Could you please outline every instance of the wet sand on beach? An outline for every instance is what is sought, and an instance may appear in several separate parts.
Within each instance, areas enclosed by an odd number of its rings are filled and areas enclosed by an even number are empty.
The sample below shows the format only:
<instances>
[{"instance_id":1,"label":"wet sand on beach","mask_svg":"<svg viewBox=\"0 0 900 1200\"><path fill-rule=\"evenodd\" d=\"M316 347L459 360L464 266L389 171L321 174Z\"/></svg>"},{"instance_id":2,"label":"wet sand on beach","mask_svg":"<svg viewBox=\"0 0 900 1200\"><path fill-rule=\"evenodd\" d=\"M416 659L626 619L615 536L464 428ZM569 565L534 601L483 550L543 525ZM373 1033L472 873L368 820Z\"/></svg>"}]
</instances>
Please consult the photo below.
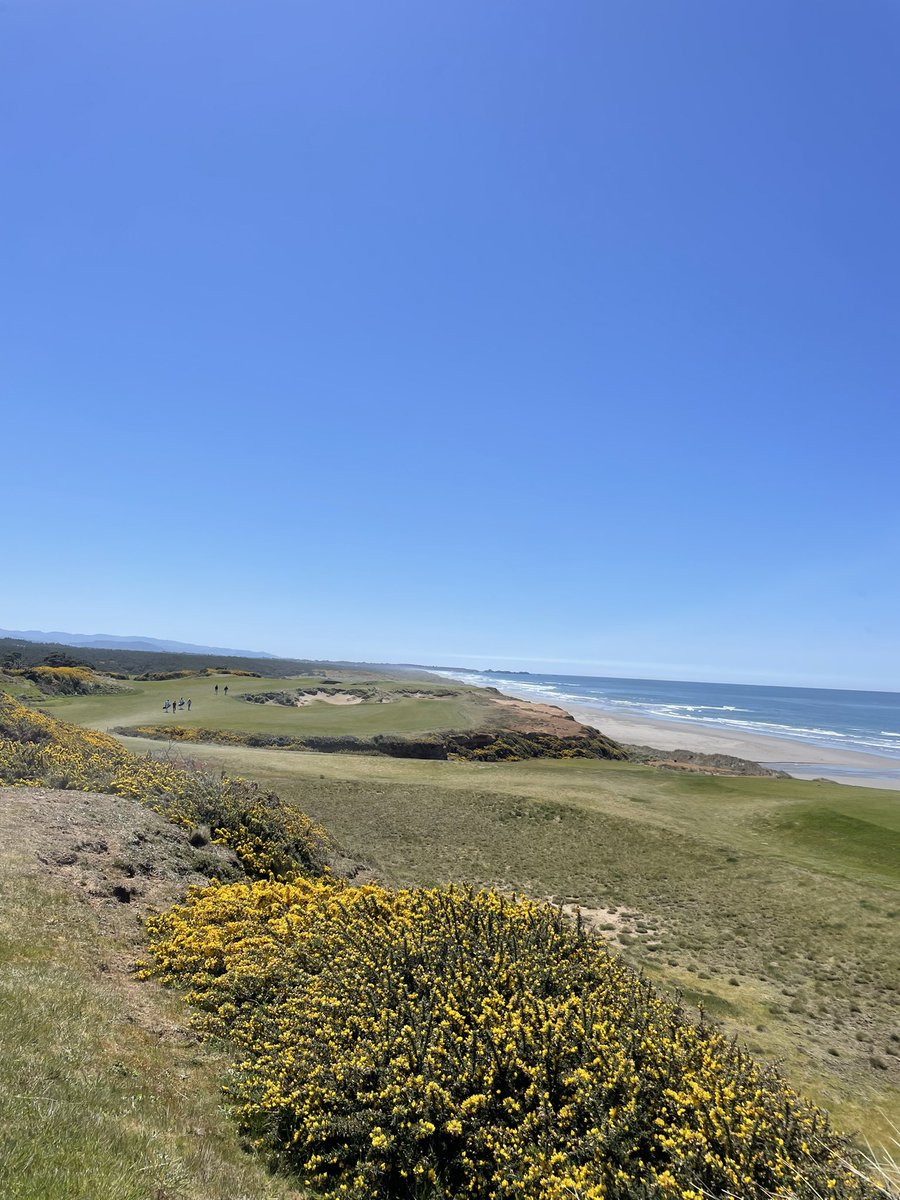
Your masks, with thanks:
<instances>
[{"instance_id":1,"label":"wet sand on beach","mask_svg":"<svg viewBox=\"0 0 900 1200\"><path fill-rule=\"evenodd\" d=\"M579 722L594 727L620 743L645 745L664 750L681 749L704 753L732 755L775 767L801 778L827 778L841 783L900 790L900 760L858 752L820 747L796 740L749 733L704 728L699 725L635 717L622 718L599 709L582 706L566 708Z\"/></svg>"}]
</instances>

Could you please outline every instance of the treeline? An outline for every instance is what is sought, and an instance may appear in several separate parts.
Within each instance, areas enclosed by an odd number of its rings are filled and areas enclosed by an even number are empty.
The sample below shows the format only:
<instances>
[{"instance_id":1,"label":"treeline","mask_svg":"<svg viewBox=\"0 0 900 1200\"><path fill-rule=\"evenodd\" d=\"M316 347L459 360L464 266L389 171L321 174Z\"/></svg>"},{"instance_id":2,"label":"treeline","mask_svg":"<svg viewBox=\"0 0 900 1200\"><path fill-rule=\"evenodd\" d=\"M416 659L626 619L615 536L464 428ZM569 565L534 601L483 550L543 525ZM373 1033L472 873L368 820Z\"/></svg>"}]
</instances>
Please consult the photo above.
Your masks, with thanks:
<instances>
[{"instance_id":1,"label":"treeline","mask_svg":"<svg viewBox=\"0 0 900 1200\"><path fill-rule=\"evenodd\" d=\"M48 658L54 657L58 665L85 665L102 674L133 676L185 671L196 672L223 670L277 678L299 675L322 674L327 664L301 660L196 654L159 651L78 647L55 643L41 643L12 638L0 638L0 664L24 667L48 664Z\"/></svg>"}]
</instances>

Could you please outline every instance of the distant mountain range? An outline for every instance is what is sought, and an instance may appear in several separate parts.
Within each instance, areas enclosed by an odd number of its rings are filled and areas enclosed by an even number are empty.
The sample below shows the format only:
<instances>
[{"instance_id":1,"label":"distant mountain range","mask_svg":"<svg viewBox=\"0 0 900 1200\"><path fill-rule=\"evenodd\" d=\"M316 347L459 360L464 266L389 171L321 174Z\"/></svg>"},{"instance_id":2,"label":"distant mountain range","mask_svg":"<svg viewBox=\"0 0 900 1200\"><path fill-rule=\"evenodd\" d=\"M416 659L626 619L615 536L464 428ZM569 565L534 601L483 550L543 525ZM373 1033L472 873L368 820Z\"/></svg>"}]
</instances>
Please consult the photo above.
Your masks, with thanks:
<instances>
[{"instance_id":1,"label":"distant mountain range","mask_svg":"<svg viewBox=\"0 0 900 1200\"><path fill-rule=\"evenodd\" d=\"M11 638L42 643L54 643L83 648L112 649L217 655L250 658L273 658L278 657L267 652L224 648L190 644L139 636L121 636L102 634L85 635L53 631L20 631L0 629L0 638Z\"/></svg>"}]
</instances>

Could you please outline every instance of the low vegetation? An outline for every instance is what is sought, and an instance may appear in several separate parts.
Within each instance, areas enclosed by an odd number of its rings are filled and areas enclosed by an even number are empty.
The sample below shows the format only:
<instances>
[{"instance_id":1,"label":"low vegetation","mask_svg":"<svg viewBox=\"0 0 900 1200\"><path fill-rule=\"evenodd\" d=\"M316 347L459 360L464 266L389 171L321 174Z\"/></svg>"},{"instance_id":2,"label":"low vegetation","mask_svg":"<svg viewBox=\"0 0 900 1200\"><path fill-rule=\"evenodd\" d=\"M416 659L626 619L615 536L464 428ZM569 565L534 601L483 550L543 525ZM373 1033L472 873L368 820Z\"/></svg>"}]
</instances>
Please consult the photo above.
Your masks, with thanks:
<instances>
[{"instance_id":1,"label":"low vegetation","mask_svg":"<svg viewBox=\"0 0 900 1200\"><path fill-rule=\"evenodd\" d=\"M327 699L337 697L359 701L390 703L404 697L426 700L443 697L456 697L461 689L438 685L397 686L395 681L389 687L375 682L365 683L350 683L324 679L314 686L247 693L241 694L238 698L252 703L275 704L287 707L302 705L310 700Z\"/></svg>"},{"instance_id":2,"label":"low vegetation","mask_svg":"<svg viewBox=\"0 0 900 1200\"><path fill-rule=\"evenodd\" d=\"M605 949L602 941L549 906L491 890L354 887L325 873L325 836L293 807L238 780L217 780L169 762L135 758L105 735L68 726L0 697L0 779L20 784L99 789L143 801L182 825L207 822L216 839L234 848L248 881L206 887L152 923L151 972L186 990L205 1034L231 1043L237 1056L228 1091L245 1133L319 1191L334 1197L530 1197L536 1200L695 1200L711 1194L747 1197L863 1197L875 1194L822 1113L706 1023L697 1025Z\"/></svg>"},{"instance_id":3,"label":"low vegetation","mask_svg":"<svg viewBox=\"0 0 900 1200\"><path fill-rule=\"evenodd\" d=\"M215 669L211 668L199 669L186 669L162 671L147 671L134 676L135 682L160 682L178 679L203 678L215 675L226 675L251 678L260 678L261 674L257 671L230 669L220 667Z\"/></svg>"},{"instance_id":4,"label":"low vegetation","mask_svg":"<svg viewBox=\"0 0 900 1200\"><path fill-rule=\"evenodd\" d=\"M35 685L42 694L49 696L80 696L118 692L123 685L112 678L98 675L90 668L78 665L64 666L37 665L23 668L7 668L6 673L13 681L25 680Z\"/></svg>"},{"instance_id":5,"label":"low vegetation","mask_svg":"<svg viewBox=\"0 0 900 1200\"><path fill-rule=\"evenodd\" d=\"M0 665L6 660L14 660L15 665L35 665L51 657L71 660L76 655L78 662L104 674L120 673L131 676L147 673L189 670L244 671L279 678L292 675L312 673L323 675L334 670L334 665L305 660L249 657L156 650L133 650L125 648L102 648L46 642L32 642L22 638L0 637ZM347 664L348 668L355 669L355 664Z\"/></svg>"},{"instance_id":6,"label":"low vegetation","mask_svg":"<svg viewBox=\"0 0 900 1200\"><path fill-rule=\"evenodd\" d=\"M135 981L130 968L143 943L143 917L179 899L188 883L206 884L231 855L215 847L193 848L186 833L134 799L19 788L0 790L0 1195L6 1200L296 1200L306 1200L288 1180L273 1177L258 1158L243 1152L221 1103L222 1058L184 1027L183 1004L171 993Z\"/></svg>"},{"instance_id":7,"label":"low vegetation","mask_svg":"<svg viewBox=\"0 0 900 1200\"><path fill-rule=\"evenodd\" d=\"M397 887L433 887L460 881L551 899L583 914L630 964L716 1023L729 1036L736 1036L762 1060L780 1063L792 1083L827 1108L842 1127L887 1148L900 1122L900 848L900 809L892 792L773 778L686 775L617 761L574 759L492 763L407 760L370 755L296 754L268 748L190 745L189 756L211 769L253 777L324 825L352 858L366 859L382 879ZM135 750L155 744L130 738Z\"/></svg>"},{"instance_id":8,"label":"low vegetation","mask_svg":"<svg viewBox=\"0 0 900 1200\"><path fill-rule=\"evenodd\" d=\"M282 803L278 796L242 779L219 778L169 762L137 757L108 735L64 723L20 704L10 696L0 693L0 783L96 791L138 798L168 818L188 827L208 826L216 841L232 848L250 875L279 879L301 867L309 873L320 873L328 854L326 835L296 808Z\"/></svg>"},{"instance_id":9,"label":"low vegetation","mask_svg":"<svg viewBox=\"0 0 900 1200\"><path fill-rule=\"evenodd\" d=\"M797 1097L774 1071L758 1068L744 1051L707 1026L696 1024L551 907L489 891L450 889L399 891L299 880L291 884L238 884L201 890L188 903L151 922L154 973L187 989L204 1033L234 1042L240 1059L229 1089L240 1123L260 1148L285 1155L304 1181L331 1197L467 1196L496 1200L508 1195L546 1200L611 1196L693 1200L706 1196L859 1197L874 1194L853 1169L825 1114Z\"/></svg>"},{"instance_id":10,"label":"low vegetation","mask_svg":"<svg viewBox=\"0 0 900 1200\"><path fill-rule=\"evenodd\" d=\"M520 761L533 758L568 759L575 758L625 760L628 753L616 743L593 730L569 738L548 733L507 731L472 733L438 733L416 737L382 734L367 738L345 735L295 735L172 725L117 726L113 732L120 735L180 743L237 745L348 754L372 754L411 759L493 762Z\"/></svg>"}]
</instances>

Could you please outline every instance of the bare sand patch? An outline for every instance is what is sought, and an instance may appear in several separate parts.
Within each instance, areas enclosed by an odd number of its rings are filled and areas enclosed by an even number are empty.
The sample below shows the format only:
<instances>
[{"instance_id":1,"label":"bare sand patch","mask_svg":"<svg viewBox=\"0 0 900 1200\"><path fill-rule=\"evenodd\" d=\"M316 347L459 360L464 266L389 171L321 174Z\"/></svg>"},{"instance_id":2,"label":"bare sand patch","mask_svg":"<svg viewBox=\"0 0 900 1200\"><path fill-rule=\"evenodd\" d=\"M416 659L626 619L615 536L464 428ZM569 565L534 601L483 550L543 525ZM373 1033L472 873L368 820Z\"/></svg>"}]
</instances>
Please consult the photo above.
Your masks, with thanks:
<instances>
[{"instance_id":1,"label":"bare sand patch","mask_svg":"<svg viewBox=\"0 0 900 1200\"><path fill-rule=\"evenodd\" d=\"M363 698L358 696L345 693L330 693L318 691L311 693L303 693L297 696L294 702L295 706L300 707L310 706L314 703L322 703L334 705L357 705L363 703Z\"/></svg>"},{"instance_id":2,"label":"bare sand patch","mask_svg":"<svg viewBox=\"0 0 900 1200\"><path fill-rule=\"evenodd\" d=\"M41 788L11 788L0 788L0 842L9 850L16 848L29 864L29 874L51 877L113 923L125 917L130 929L138 919L163 910L182 897L190 886L207 884L212 877L231 878L242 874L233 851L211 843L209 831L198 832L193 844L188 830L169 821L139 801L130 797Z\"/></svg>"},{"instance_id":3,"label":"bare sand patch","mask_svg":"<svg viewBox=\"0 0 900 1200\"><path fill-rule=\"evenodd\" d=\"M616 950L622 950L638 941L642 941L652 950L664 932L659 920L625 907L612 907L581 905L573 901L566 901L560 907L573 922L579 919L586 928L599 934Z\"/></svg>"}]
</instances>

